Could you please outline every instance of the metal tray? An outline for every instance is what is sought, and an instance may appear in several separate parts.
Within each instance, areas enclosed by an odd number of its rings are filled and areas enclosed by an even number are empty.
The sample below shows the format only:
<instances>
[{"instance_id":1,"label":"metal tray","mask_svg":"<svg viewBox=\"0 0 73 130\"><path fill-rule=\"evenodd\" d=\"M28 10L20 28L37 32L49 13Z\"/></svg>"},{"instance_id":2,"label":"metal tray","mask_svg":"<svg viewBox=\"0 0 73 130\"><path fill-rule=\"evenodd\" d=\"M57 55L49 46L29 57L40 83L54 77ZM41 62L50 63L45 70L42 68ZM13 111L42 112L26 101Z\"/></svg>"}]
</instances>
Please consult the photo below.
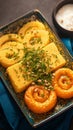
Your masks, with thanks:
<instances>
[{"instance_id":1,"label":"metal tray","mask_svg":"<svg viewBox=\"0 0 73 130\"><path fill-rule=\"evenodd\" d=\"M5 85L6 88L18 106L23 114L26 118L30 124L31 126L36 127L54 118L70 108L71 107L73 106L73 98L72 98L68 100L58 99L58 102L55 108L51 111L47 113L43 114L35 114L28 109L23 100L23 94L25 93L16 94L5 72L7 71L0 65L0 76ZM10 23L7 25L6 25L1 28L0 29L0 36L1 36L8 33L17 33L20 28L21 28L23 24L28 22L29 21L35 20L37 19L44 23L47 27L50 33L50 37L52 41L54 41L56 45L61 52L63 56L64 56L67 61L66 67L68 67L72 69L73 69L73 58L68 51L64 45L60 40L53 30L51 28L47 22L44 17L40 12L41 11L35 10L33 11L32 11L25 15L17 19L11 23Z\"/></svg>"}]
</instances>

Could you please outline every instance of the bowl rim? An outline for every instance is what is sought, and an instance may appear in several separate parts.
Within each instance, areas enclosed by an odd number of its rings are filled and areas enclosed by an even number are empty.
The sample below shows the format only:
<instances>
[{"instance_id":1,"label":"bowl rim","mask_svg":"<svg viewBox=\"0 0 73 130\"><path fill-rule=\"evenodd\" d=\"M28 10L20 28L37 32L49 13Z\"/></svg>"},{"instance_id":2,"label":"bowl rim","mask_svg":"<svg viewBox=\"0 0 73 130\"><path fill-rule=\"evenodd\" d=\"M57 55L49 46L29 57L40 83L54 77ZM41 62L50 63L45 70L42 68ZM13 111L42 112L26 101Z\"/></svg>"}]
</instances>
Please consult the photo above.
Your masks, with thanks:
<instances>
[{"instance_id":1,"label":"bowl rim","mask_svg":"<svg viewBox=\"0 0 73 130\"><path fill-rule=\"evenodd\" d=\"M60 8L64 6L65 5L69 4L73 4L73 0L66 0L68 1L64 0L60 0L62 1L58 2L53 10L52 16L53 18L53 20L55 27L59 28L57 29L62 29L60 30L64 31L64 35L66 33L68 33L68 35L73 36L73 31L69 30L68 30L60 25L57 21L56 19L56 15ZM69 35L69 33L70 33L70 34Z\"/></svg>"}]
</instances>

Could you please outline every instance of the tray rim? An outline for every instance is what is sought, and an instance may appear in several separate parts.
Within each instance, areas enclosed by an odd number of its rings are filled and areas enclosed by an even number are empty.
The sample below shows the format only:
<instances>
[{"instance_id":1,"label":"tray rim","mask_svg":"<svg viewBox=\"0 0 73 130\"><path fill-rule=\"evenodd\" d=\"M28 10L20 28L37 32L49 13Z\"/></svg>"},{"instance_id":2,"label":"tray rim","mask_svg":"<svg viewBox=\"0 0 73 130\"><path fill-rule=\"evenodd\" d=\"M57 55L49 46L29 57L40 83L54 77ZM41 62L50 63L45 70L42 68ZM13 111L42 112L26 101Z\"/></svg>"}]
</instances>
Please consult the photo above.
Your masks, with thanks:
<instances>
[{"instance_id":1,"label":"tray rim","mask_svg":"<svg viewBox=\"0 0 73 130\"><path fill-rule=\"evenodd\" d=\"M23 111L18 102L17 99L14 98L13 95L10 90L7 83L3 77L2 73L0 71L0 77L4 84L6 89L7 89L9 93L13 99L14 100L21 111L31 126L35 128L36 127L42 125L42 124L47 122L48 121L49 121L54 118L58 116L64 112L66 111L73 106L73 103L69 105L64 108L63 108L59 111L57 112L53 115L52 116L45 119L38 123L34 123L34 122L28 115L28 113L26 117L26 114L24 115ZM50 28L53 32L59 41L63 44L60 38L56 33L54 30L54 29L51 28L51 27L44 16L38 9L33 9L35 10L32 10L28 12L21 16L20 16L17 18L8 23L3 25L0 27L0 31L8 26L21 19L25 17L27 18L28 15L32 15L33 14L34 16L34 13L38 13L43 19L47 24L47 26L48 24ZM66 47L65 48L68 52L68 53L71 58L72 59L73 59L72 55L71 55ZM30 120L32 121L29 121Z\"/></svg>"}]
</instances>

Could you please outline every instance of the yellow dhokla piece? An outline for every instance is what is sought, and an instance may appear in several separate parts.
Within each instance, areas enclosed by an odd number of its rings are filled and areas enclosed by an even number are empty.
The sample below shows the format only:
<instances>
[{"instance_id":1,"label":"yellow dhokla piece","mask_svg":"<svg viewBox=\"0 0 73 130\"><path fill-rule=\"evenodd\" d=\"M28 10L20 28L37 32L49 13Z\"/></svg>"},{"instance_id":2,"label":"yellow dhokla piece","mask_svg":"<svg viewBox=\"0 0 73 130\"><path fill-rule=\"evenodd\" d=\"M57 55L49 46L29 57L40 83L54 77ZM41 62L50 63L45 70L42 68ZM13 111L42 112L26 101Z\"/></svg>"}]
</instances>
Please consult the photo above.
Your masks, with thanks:
<instances>
[{"instance_id":1,"label":"yellow dhokla piece","mask_svg":"<svg viewBox=\"0 0 73 130\"><path fill-rule=\"evenodd\" d=\"M17 92L18 93L23 91L29 86L32 81L28 78L27 78L26 74L25 69L20 61L19 63L18 63L7 68L7 72L11 81L13 87L16 93ZM26 75L26 79L25 77Z\"/></svg>"},{"instance_id":2,"label":"yellow dhokla piece","mask_svg":"<svg viewBox=\"0 0 73 130\"><path fill-rule=\"evenodd\" d=\"M9 41L11 41L22 42L22 38L17 34L6 34L0 37L0 50L2 46L2 45Z\"/></svg>"},{"instance_id":3,"label":"yellow dhokla piece","mask_svg":"<svg viewBox=\"0 0 73 130\"><path fill-rule=\"evenodd\" d=\"M52 43L51 43L43 48L43 50L47 53L47 57L45 58L48 58L49 62L49 70L52 71L58 69L60 67L64 66L66 62L66 61L62 55L60 53L57 47L53 41Z\"/></svg>"},{"instance_id":4,"label":"yellow dhokla piece","mask_svg":"<svg viewBox=\"0 0 73 130\"><path fill-rule=\"evenodd\" d=\"M28 73L29 73L29 71L25 66L24 68L23 61L20 62L7 68L7 72L8 74L14 89L15 89L16 92L21 92L25 90L30 84L30 82L31 84L33 80L32 79ZM44 55L45 53L45 58L49 60L48 68L48 72L51 71L56 70L58 68L63 66L63 64L64 66L66 62L65 60L58 50L58 49L55 44L56 43L50 43L50 44L43 48L44 52L45 52ZM31 69L31 65L30 63L30 67Z\"/></svg>"},{"instance_id":5,"label":"yellow dhokla piece","mask_svg":"<svg viewBox=\"0 0 73 130\"><path fill-rule=\"evenodd\" d=\"M25 34L23 41L24 45L25 46L29 48L35 48L35 49L44 47L45 46L50 42L49 37L49 32L45 30L34 30L32 31L31 31Z\"/></svg>"},{"instance_id":6,"label":"yellow dhokla piece","mask_svg":"<svg viewBox=\"0 0 73 130\"><path fill-rule=\"evenodd\" d=\"M9 66L10 66L20 61L24 55L24 51L23 48L24 48L23 44L22 44L19 42L6 42L6 44L3 44L2 48L1 46L0 55L0 64L6 68Z\"/></svg>"},{"instance_id":7,"label":"yellow dhokla piece","mask_svg":"<svg viewBox=\"0 0 73 130\"><path fill-rule=\"evenodd\" d=\"M29 31L34 30L38 30L36 29L41 30L45 30L45 27L43 23L37 20L36 21L32 21L27 23L23 25L21 29L19 30L18 35L19 33L22 37L23 36Z\"/></svg>"}]
</instances>

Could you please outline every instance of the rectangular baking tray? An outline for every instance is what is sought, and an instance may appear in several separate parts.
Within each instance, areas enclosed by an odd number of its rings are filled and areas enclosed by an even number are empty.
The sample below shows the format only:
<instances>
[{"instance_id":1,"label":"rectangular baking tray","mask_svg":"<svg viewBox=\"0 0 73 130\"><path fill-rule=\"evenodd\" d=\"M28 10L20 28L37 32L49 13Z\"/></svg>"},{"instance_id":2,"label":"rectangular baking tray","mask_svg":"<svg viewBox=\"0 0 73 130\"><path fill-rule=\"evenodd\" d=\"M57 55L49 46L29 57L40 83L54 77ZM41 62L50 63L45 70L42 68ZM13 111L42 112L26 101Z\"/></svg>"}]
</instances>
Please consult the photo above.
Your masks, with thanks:
<instances>
[{"instance_id":1,"label":"rectangular baking tray","mask_svg":"<svg viewBox=\"0 0 73 130\"><path fill-rule=\"evenodd\" d=\"M36 127L47 122L48 121L49 121L54 118L55 118L60 115L65 111L72 107L73 105L73 98L72 98L68 100L58 99L58 102L55 108L51 111L45 114L35 114L28 109L23 100L23 93L17 94L15 92L12 86L8 77L5 72L7 71L0 65L0 76L2 80L5 85L5 86L9 93L12 97L23 114L24 116L30 124L31 126ZM43 15L41 13L39 10L35 10L30 12L29 12L23 16L4 26L0 28L0 36L1 36L8 33L17 33L19 29L24 25L22 24L29 22L27 21L32 21L37 19L38 20L42 22L47 26L49 30L51 35L50 35L52 40L53 40L58 48L61 52L62 54L68 62L67 61L66 67L68 67L72 69L73 69L73 64L72 66L73 58L70 54L67 49L64 45L60 40L58 36L57 37L54 31L53 31Z\"/></svg>"}]
</instances>

